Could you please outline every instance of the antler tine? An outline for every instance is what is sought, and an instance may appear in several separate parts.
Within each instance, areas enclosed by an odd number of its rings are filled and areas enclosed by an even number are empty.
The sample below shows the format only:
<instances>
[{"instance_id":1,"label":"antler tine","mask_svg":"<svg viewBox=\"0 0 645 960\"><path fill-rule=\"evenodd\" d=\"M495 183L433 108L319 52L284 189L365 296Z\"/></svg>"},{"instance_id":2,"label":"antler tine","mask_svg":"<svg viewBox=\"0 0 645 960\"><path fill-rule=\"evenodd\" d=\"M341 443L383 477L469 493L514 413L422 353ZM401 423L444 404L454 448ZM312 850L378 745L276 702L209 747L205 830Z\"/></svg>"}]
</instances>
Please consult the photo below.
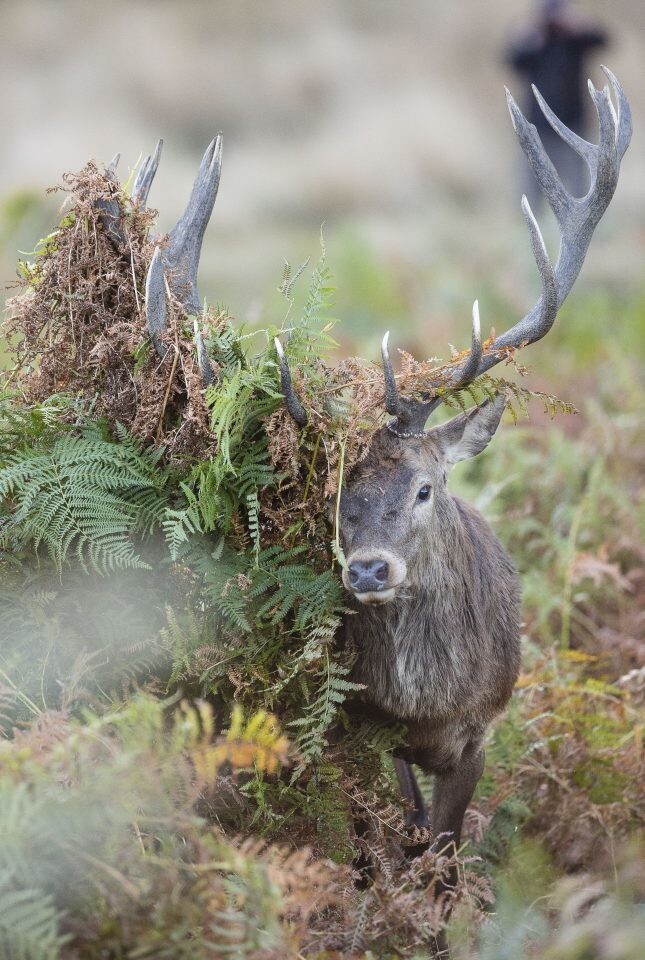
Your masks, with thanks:
<instances>
[{"instance_id":1,"label":"antler tine","mask_svg":"<svg viewBox=\"0 0 645 960\"><path fill-rule=\"evenodd\" d=\"M595 171L597 156L596 146L578 135L563 123L549 106L544 99L536 86L532 84L532 90L541 111L552 128L588 165L593 175Z\"/></svg>"},{"instance_id":2,"label":"antler tine","mask_svg":"<svg viewBox=\"0 0 645 960\"><path fill-rule=\"evenodd\" d=\"M599 128L599 143L597 149L597 159L595 175L588 197L593 198L595 186L601 184L605 191L611 190L612 195L618 178L619 166L619 160L616 149L617 131L617 116L611 100L609 90L606 85L602 90L597 90L590 79L588 85L589 92L594 104L598 118ZM603 209L598 214L598 219L602 215Z\"/></svg>"},{"instance_id":3,"label":"antler tine","mask_svg":"<svg viewBox=\"0 0 645 960\"><path fill-rule=\"evenodd\" d=\"M273 339L278 357L280 371L281 391L284 397L286 408L296 423L301 427L307 426L308 418L307 414L293 386L291 374L287 359L280 341L277 337Z\"/></svg>"},{"instance_id":4,"label":"antler tine","mask_svg":"<svg viewBox=\"0 0 645 960\"><path fill-rule=\"evenodd\" d=\"M531 243L532 250L538 269L542 285L542 295L528 314L513 327L495 340L490 353L480 361L475 376L479 375L494 366L502 358L493 351L510 346L519 347L542 338L551 328L555 320L560 304L556 274L549 258L539 226L533 214L527 198L523 195L521 204Z\"/></svg>"},{"instance_id":5,"label":"antler tine","mask_svg":"<svg viewBox=\"0 0 645 960\"><path fill-rule=\"evenodd\" d=\"M159 139L157 145L153 154L145 157L137 173L132 190L132 198L141 208L145 208L150 188L156 174L158 167L163 146L163 139Z\"/></svg>"},{"instance_id":6,"label":"antler tine","mask_svg":"<svg viewBox=\"0 0 645 960\"><path fill-rule=\"evenodd\" d=\"M197 287L197 275L201 250L204 234L212 212L216 197L220 178L222 150L222 137L220 133L210 143L204 155L185 211L171 232L168 245L163 250L164 263L168 271L168 278L171 289L189 313L198 314L201 308Z\"/></svg>"},{"instance_id":7,"label":"antler tine","mask_svg":"<svg viewBox=\"0 0 645 960\"><path fill-rule=\"evenodd\" d=\"M387 412L394 416L398 416L401 411L401 405L393 367L388 349L389 331L387 331L382 339L381 352L384 371L385 387L385 404Z\"/></svg>"},{"instance_id":8,"label":"antler tine","mask_svg":"<svg viewBox=\"0 0 645 960\"><path fill-rule=\"evenodd\" d=\"M385 385L385 405L387 412L396 418L387 424L388 430L399 438L416 438L424 436L424 430L425 424L430 414L441 402L440 398L432 394L424 395L424 399L420 400L400 395L398 389L388 347L389 331L383 337L381 348Z\"/></svg>"},{"instance_id":9,"label":"antler tine","mask_svg":"<svg viewBox=\"0 0 645 960\"><path fill-rule=\"evenodd\" d=\"M473 304L472 313L472 326L471 349L462 367L456 372L447 385L452 389L459 389L468 385L475 378L482 356L483 350L481 336L481 326L480 322L478 301L476 299Z\"/></svg>"},{"instance_id":10,"label":"antler tine","mask_svg":"<svg viewBox=\"0 0 645 960\"><path fill-rule=\"evenodd\" d=\"M558 175L554 166L547 153L537 132L536 127L525 118L508 89L506 89L507 101L514 129L535 176L549 203L560 226L567 221L571 213L574 198L568 193Z\"/></svg>"},{"instance_id":11,"label":"antler tine","mask_svg":"<svg viewBox=\"0 0 645 960\"><path fill-rule=\"evenodd\" d=\"M160 247L156 247L147 274L145 292L145 309L148 331L157 354L162 358L166 355L166 349L161 338L167 329L167 315L166 284Z\"/></svg>"},{"instance_id":12,"label":"antler tine","mask_svg":"<svg viewBox=\"0 0 645 960\"><path fill-rule=\"evenodd\" d=\"M204 386L207 387L213 385L217 380L217 376L214 370L205 346L202 333L199 327L197 316L194 316L194 339L196 348L198 363Z\"/></svg>"},{"instance_id":13,"label":"antler tine","mask_svg":"<svg viewBox=\"0 0 645 960\"><path fill-rule=\"evenodd\" d=\"M601 64L601 68L611 83L614 94L616 98L617 106L616 124L617 128L616 147L618 160L621 160L630 142L632 133L632 116L630 106L623 89L617 78L609 68Z\"/></svg>"}]
</instances>

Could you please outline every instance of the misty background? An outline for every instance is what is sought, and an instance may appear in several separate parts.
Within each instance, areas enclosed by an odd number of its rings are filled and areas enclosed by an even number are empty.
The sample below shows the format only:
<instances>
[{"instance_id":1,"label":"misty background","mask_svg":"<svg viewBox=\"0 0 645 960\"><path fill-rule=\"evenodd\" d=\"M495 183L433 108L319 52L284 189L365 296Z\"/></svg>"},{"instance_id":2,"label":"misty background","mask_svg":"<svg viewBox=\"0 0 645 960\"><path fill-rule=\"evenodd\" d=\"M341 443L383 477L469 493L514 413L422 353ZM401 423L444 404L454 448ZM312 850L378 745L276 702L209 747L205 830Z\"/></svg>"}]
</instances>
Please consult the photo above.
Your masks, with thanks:
<instances>
[{"instance_id":1,"label":"misty background","mask_svg":"<svg viewBox=\"0 0 645 960\"><path fill-rule=\"evenodd\" d=\"M343 320L342 347L376 358L382 331L391 326L405 345L430 354L445 352L447 339L467 345L471 301L479 296L484 329L500 323L498 314L521 316L539 289L520 210L519 152L506 107L504 84L520 98L523 87L503 58L511 35L532 13L528 2L329 0L324 4L293 0L213 2L202 0L114 0L109 6L73 0L3 0L0 45L0 274L6 283L14 278L18 250L27 252L55 224L63 194L44 194L68 170L79 170L90 157L106 163L118 151L122 179L164 137L163 157L150 197L163 230L170 229L184 206L203 151L216 131L224 134L224 162L219 194L202 255L200 295L228 307L241 324L279 323L283 308L275 294L285 258L294 263L317 254L321 224L338 289L336 312ZM617 194L597 232L574 296L590 284L622 292L642 283L645 210L645 140L640 122L645 106L645 9L639 0L579 3L578 11L609 29L612 46L590 61L590 74L598 87L605 83L597 62L606 61L625 86L635 117L634 139L624 162ZM539 215L553 255L558 237L548 211ZM531 350L531 364L547 354L543 343Z\"/></svg>"}]
</instances>

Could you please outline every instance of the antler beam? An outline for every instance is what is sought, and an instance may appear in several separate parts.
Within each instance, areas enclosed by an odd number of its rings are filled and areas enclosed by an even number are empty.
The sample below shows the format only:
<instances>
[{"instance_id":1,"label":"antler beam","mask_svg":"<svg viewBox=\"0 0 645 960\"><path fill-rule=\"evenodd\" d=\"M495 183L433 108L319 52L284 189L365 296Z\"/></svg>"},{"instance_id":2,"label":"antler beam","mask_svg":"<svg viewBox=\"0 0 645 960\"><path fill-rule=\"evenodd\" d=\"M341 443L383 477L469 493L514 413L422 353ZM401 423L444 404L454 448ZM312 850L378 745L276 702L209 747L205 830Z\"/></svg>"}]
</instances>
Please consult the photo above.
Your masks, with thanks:
<instances>
[{"instance_id":1,"label":"antler beam","mask_svg":"<svg viewBox=\"0 0 645 960\"><path fill-rule=\"evenodd\" d=\"M116 250L122 255L127 249L127 239L121 221L121 209L116 197L96 200L96 206L100 213L100 220L106 233ZM111 160L106 169L106 177L111 183L116 183L116 171L121 155L117 153Z\"/></svg>"}]
</instances>

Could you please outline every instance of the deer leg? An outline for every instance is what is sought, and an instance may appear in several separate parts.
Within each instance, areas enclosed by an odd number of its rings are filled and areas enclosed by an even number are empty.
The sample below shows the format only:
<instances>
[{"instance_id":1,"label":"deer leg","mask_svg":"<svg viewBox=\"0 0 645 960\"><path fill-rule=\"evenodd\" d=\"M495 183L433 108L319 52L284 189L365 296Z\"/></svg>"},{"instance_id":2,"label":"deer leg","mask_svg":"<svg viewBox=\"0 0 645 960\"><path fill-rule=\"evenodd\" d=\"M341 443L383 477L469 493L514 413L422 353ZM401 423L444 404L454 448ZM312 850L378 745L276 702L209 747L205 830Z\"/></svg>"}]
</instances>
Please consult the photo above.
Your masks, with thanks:
<instances>
[{"instance_id":1,"label":"deer leg","mask_svg":"<svg viewBox=\"0 0 645 960\"><path fill-rule=\"evenodd\" d=\"M429 943L430 953L431 960L450 960L450 953L445 929L441 929L436 936L432 937Z\"/></svg>"},{"instance_id":2,"label":"deer leg","mask_svg":"<svg viewBox=\"0 0 645 960\"><path fill-rule=\"evenodd\" d=\"M479 741L471 741L465 748L458 763L450 767L437 767L436 754L430 751L417 750L413 753L407 750L401 751L402 755L394 756L394 765L403 798L411 804L413 809L406 812L406 827L411 828L427 828L429 824L428 811L410 762L412 758L426 773L435 775L433 797L433 832L437 846L443 850L446 846L448 855L459 848L464 815L484 768L484 752ZM428 941L429 955L434 960L449 960L450 955L445 927ZM455 868L451 868L446 874L433 882L433 893L435 897L452 890L456 887L458 876ZM419 856L430 847L430 841L406 847L406 855L411 858ZM448 922L452 905L448 903L443 922Z\"/></svg>"},{"instance_id":3,"label":"deer leg","mask_svg":"<svg viewBox=\"0 0 645 960\"><path fill-rule=\"evenodd\" d=\"M411 830L416 827L428 828L430 824L428 810L411 765L400 757L394 757L395 770L403 798L413 804L414 810L406 812L406 826ZM445 929L440 929L436 935L429 938L428 944L430 960L450 960L449 948ZM404 847L406 858L413 859L423 854L430 846L430 840Z\"/></svg>"},{"instance_id":4,"label":"deer leg","mask_svg":"<svg viewBox=\"0 0 645 960\"><path fill-rule=\"evenodd\" d=\"M393 759L399 785L403 798L411 805L413 809L406 809L405 820L406 827L413 833L415 828L426 829L430 826L428 810L411 766L403 757L395 756ZM360 875L356 884L359 889L365 889L373 879L373 865L365 850L361 849L353 861L353 867ZM357 811L354 816L354 829L355 835L359 841L367 836L369 831L369 824L364 815ZM429 840L404 847L406 856L411 859L422 854L430 845Z\"/></svg>"},{"instance_id":5,"label":"deer leg","mask_svg":"<svg viewBox=\"0 0 645 960\"><path fill-rule=\"evenodd\" d=\"M409 762L401 757L395 756L393 759L399 785L403 799L411 805L412 809L407 808L405 814L405 824L407 829L413 837L417 829L427 830L430 825L428 810L422 793L420 789L413 770ZM421 842L406 844L404 850L406 858L413 859L419 856L429 848L430 840L422 840Z\"/></svg>"},{"instance_id":6,"label":"deer leg","mask_svg":"<svg viewBox=\"0 0 645 960\"><path fill-rule=\"evenodd\" d=\"M433 797L432 819L433 845L436 850L444 851L449 856L456 853L460 845L463 820L465 813L484 768L484 751L479 740L467 744L458 762L453 766L437 768L432 762L432 755L419 751L416 760L425 772L434 774L435 778ZM456 867L450 867L434 885L435 896L455 889L458 878Z\"/></svg>"},{"instance_id":7,"label":"deer leg","mask_svg":"<svg viewBox=\"0 0 645 960\"><path fill-rule=\"evenodd\" d=\"M453 768L435 771L435 782L433 796L433 810L432 814L433 832L441 848L447 844L453 843L455 852L460 844L463 819L467 808L484 768L484 751L479 740L468 744L464 750L458 764Z\"/></svg>"},{"instance_id":8,"label":"deer leg","mask_svg":"<svg viewBox=\"0 0 645 960\"><path fill-rule=\"evenodd\" d=\"M414 827L425 828L429 827L429 819L428 810L411 765L403 758L395 756L393 760L399 785L403 798L412 806L412 810L406 810L405 821L407 827Z\"/></svg>"},{"instance_id":9,"label":"deer leg","mask_svg":"<svg viewBox=\"0 0 645 960\"><path fill-rule=\"evenodd\" d=\"M479 741L471 741L464 750L458 763L454 766L438 768L430 751L417 751L415 760L425 773L434 774L435 779L433 795L432 824L435 848L445 852L449 856L458 851L464 815L484 768L484 751ZM433 882L433 895L437 897L453 891L458 883L457 867L451 867ZM446 933L444 928L429 941L430 957L444 960L449 960L450 955ZM444 915L444 923L448 922L453 905L448 901Z\"/></svg>"}]
</instances>

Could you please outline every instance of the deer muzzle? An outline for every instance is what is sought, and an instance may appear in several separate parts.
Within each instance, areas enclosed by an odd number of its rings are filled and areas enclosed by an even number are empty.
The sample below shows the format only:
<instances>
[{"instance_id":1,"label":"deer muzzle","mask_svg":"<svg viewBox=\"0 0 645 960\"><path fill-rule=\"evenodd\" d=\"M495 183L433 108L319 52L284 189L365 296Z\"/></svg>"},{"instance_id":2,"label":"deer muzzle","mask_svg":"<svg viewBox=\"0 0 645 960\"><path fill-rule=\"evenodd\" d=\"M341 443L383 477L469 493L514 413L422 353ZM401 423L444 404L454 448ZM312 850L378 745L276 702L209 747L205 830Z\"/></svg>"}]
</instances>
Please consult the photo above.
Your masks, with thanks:
<instances>
[{"instance_id":1,"label":"deer muzzle","mask_svg":"<svg viewBox=\"0 0 645 960\"><path fill-rule=\"evenodd\" d=\"M348 559L347 568L343 570L342 578L346 589L352 593L359 602L369 604L381 604L391 601L395 597L397 590L405 581L407 572L405 562L388 551L381 550L375 551L361 549L352 553Z\"/></svg>"}]
</instances>

